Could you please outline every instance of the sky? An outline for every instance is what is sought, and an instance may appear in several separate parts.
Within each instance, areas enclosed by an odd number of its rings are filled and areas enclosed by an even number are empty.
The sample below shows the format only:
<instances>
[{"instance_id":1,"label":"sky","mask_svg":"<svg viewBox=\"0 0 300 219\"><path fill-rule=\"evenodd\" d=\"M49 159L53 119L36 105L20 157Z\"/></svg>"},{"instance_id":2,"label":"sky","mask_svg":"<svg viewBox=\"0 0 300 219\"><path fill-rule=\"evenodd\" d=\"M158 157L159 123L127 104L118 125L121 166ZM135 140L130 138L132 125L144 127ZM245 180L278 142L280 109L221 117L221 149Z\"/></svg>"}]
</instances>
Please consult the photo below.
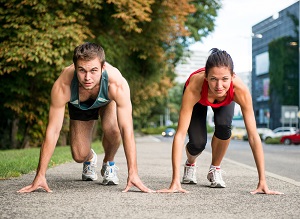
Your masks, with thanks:
<instances>
[{"instance_id":1,"label":"sky","mask_svg":"<svg viewBox=\"0 0 300 219\"><path fill-rule=\"evenodd\" d=\"M231 56L234 62L234 69L236 73L250 71L251 69L251 42L252 26L269 17L274 15L280 11L298 1L299 0L226 0L222 0L222 7L219 11L216 19L214 32L200 42L197 43L191 46L191 49L195 49L199 50L208 51L212 48L218 48L227 51Z\"/></svg>"}]
</instances>

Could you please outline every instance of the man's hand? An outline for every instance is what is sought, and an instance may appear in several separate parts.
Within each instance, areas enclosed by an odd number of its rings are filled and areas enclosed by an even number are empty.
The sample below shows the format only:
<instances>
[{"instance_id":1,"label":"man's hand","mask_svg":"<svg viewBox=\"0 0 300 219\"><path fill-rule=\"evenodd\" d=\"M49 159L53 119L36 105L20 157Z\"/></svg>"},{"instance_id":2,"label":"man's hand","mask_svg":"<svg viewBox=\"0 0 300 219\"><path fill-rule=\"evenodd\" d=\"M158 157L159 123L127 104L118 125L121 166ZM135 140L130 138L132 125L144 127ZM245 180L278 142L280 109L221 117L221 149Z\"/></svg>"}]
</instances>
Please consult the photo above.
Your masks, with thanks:
<instances>
[{"instance_id":1,"label":"man's hand","mask_svg":"<svg viewBox=\"0 0 300 219\"><path fill-rule=\"evenodd\" d=\"M28 193L36 190L41 188L45 190L47 192L52 192L49 187L48 188L47 182L45 177L40 177L36 176L36 177L31 185L29 185L23 188L16 192L21 193Z\"/></svg>"},{"instance_id":2,"label":"man's hand","mask_svg":"<svg viewBox=\"0 0 300 219\"><path fill-rule=\"evenodd\" d=\"M156 192L163 193L190 193L187 190L183 189L182 190L181 183L179 182L176 183L172 182L169 188L170 189L165 189L159 190Z\"/></svg>"},{"instance_id":3,"label":"man's hand","mask_svg":"<svg viewBox=\"0 0 300 219\"><path fill-rule=\"evenodd\" d=\"M144 185L138 176L139 175L135 175L133 176L128 176L127 182L127 186L126 187L122 192L128 192L130 188L134 186L141 190L143 192L147 193L151 193L155 192L155 191L148 188Z\"/></svg>"},{"instance_id":4,"label":"man's hand","mask_svg":"<svg viewBox=\"0 0 300 219\"><path fill-rule=\"evenodd\" d=\"M253 191L249 192L254 195L255 194L263 194L276 195L280 195L284 194L284 193L276 191L269 190L267 185L265 184L258 184L257 189Z\"/></svg>"}]
</instances>

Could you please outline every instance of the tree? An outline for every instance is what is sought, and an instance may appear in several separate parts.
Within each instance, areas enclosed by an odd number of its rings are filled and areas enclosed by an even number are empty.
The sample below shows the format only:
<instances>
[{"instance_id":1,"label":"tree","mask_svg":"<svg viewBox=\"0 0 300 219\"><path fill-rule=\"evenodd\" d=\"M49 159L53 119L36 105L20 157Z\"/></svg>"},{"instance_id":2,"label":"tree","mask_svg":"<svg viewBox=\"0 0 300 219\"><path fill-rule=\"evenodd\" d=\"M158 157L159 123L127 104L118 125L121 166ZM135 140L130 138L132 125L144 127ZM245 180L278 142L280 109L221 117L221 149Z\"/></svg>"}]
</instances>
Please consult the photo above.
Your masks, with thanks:
<instances>
[{"instance_id":1,"label":"tree","mask_svg":"<svg viewBox=\"0 0 300 219\"><path fill-rule=\"evenodd\" d=\"M0 38L0 78L3 85L0 89L1 98L0 103L0 109L4 116L0 120L0 148L12 147L16 148L40 145L46 128L50 98L50 89L64 66L72 63L72 52L76 46L85 41L90 41L99 43L104 47L108 61L119 68L130 84L134 113L135 124L145 124L155 113L154 107L164 102L169 88L173 86L174 68L184 49L192 39L197 40L211 32L213 28L214 18L220 6L217 0L208 1L204 0L100 0L60 0L56 1L36 0L12 0L8 1L0 0L0 21L1 25ZM67 120L61 134L67 134Z\"/></svg>"},{"instance_id":2,"label":"tree","mask_svg":"<svg viewBox=\"0 0 300 219\"><path fill-rule=\"evenodd\" d=\"M28 146L30 142L31 145L40 144L45 129L49 104L49 96L51 87L54 81L57 77L66 63L71 63L71 59L67 57L74 48L85 39L93 36L84 19L88 7L101 8L98 2L94 0L71 1L75 4L69 4L65 1L57 1L51 2L44 0L39 1L15 0L8 1L1 0L0 17L1 28L0 35L1 42L0 53L0 75L3 85L0 89L1 99L1 111L6 112L8 117L1 119L1 124L10 126L10 131L5 126L1 126L1 132L4 137L9 133L15 133L11 138L11 142L7 142L1 146L3 148L10 144L15 148Z\"/></svg>"},{"instance_id":3,"label":"tree","mask_svg":"<svg viewBox=\"0 0 300 219\"><path fill-rule=\"evenodd\" d=\"M102 4L103 8L96 22L90 22L90 28L97 37L97 41L101 43L105 49L108 61L117 66L128 80L131 88L134 116L134 121L139 124L147 124L143 121L149 121L158 113L162 114L165 109L160 107L161 103L164 102L168 92L162 92L156 89L162 89L160 81L167 77L171 79L170 83L163 89L168 89L174 85L171 81L175 78L174 69L176 64L181 57L185 48L191 43L198 40L207 35L213 30L214 24L214 19L217 15L217 11L220 7L219 1L210 1L166 0L160 1L150 1L144 6L140 3L134 3L134 1L120 1L119 5L114 5L107 3ZM143 16L137 16L138 19L134 19L134 23L136 28L132 29L125 28L127 23L124 21L124 17L134 14L134 8L147 14ZM152 98L152 93L159 93L160 97ZM151 88L150 92L143 92L147 87ZM126 10L120 17L118 12ZM146 7L144 11L139 7ZM141 105L145 99L147 103ZM138 95L142 91L144 95Z\"/></svg>"}]
</instances>

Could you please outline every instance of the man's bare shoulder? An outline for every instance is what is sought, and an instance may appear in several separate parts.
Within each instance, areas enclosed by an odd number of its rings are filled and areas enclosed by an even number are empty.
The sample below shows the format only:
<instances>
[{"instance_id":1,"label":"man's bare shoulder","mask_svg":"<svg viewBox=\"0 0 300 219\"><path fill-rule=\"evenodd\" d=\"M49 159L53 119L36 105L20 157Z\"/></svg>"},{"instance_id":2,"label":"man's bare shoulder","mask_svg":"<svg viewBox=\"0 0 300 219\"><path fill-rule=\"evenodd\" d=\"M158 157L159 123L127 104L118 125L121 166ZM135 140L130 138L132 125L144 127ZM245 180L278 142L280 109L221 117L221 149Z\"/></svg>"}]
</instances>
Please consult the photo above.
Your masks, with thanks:
<instances>
[{"instance_id":1,"label":"man's bare shoulder","mask_svg":"<svg viewBox=\"0 0 300 219\"><path fill-rule=\"evenodd\" d=\"M66 84L66 82L71 80L72 79L74 74L75 68L74 64L71 64L71 65L64 68L61 73L58 79L59 80L61 80L65 82Z\"/></svg>"},{"instance_id":2,"label":"man's bare shoulder","mask_svg":"<svg viewBox=\"0 0 300 219\"><path fill-rule=\"evenodd\" d=\"M114 84L118 85L124 83L126 81L124 77L122 76L121 72L117 68L106 62L105 65L105 69L107 72L109 80L109 85Z\"/></svg>"},{"instance_id":3,"label":"man's bare shoulder","mask_svg":"<svg viewBox=\"0 0 300 219\"><path fill-rule=\"evenodd\" d=\"M70 87L74 74L75 69L73 63L72 65L65 67L62 71L60 75L53 85L51 93L52 101L56 102L58 101L63 103L64 104L69 101L70 97Z\"/></svg>"}]
</instances>

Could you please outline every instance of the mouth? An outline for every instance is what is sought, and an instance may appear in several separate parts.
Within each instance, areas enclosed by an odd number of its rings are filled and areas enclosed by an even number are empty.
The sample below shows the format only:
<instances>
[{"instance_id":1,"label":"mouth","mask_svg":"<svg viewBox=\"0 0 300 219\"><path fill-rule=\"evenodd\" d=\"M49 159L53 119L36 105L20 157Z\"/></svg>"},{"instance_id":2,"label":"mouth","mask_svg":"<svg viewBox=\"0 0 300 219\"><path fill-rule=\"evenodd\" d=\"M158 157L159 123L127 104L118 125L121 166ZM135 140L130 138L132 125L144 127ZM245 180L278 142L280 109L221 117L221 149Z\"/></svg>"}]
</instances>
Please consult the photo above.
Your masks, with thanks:
<instances>
[{"instance_id":1,"label":"mouth","mask_svg":"<svg viewBox=\"0 0 300 219\"><path fill-rule=\"evenodd\" d=\"M86 87L89 87L93 84L91 83L84 83L85 88Z\"/></svg>"},{"instance_id":2,"label":"mouth","mask_svg":"<svg viewBox=\"0 0 300 219\"><path fill-rule=\"evenodd\" d=\"M215 90L216 93L221 94L223 91L224 90Z\"/></svg>"}]
</instances>

